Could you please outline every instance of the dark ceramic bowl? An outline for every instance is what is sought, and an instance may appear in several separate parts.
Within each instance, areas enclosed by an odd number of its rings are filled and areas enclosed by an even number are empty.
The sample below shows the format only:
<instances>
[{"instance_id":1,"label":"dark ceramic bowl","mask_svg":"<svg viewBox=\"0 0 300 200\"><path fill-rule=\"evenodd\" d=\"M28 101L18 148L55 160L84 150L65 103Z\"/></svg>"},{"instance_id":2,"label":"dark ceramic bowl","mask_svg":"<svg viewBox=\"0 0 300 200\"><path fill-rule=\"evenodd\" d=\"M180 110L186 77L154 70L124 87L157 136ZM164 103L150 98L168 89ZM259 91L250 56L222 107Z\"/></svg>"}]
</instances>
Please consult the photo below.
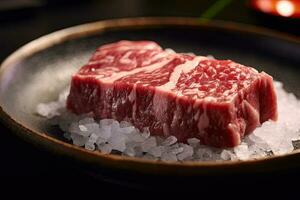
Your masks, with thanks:
<instances>
[{"instance_id":1,"label":"dark ceramic bowl","mask_svg":"<svg viewBox=\"0 0 300 200\"><path fill-rule=\"evenodd\" d=\"M62 88L68 84L71 74L84 64L93 51L100 45L125 39L130 40L153 40L164 46L180 52L193 52L200 55L212 54L219 59L231 59L267 72L285 84L286 89L300 96L300 40L296 38L255 27L215 21L207 23L190 18L136 18L134 19L122 19L102 21L78 26L62 30L42 37L22 47L7 58L1 65L0 78L0 117L13 133L39 146L62 156L89 171L93 175L101 177L106 172L106 176L122 176L126 174L127 179L144 180L153 176L179 178L236 174L255 173L286 169L300 166L300 152L296 151L286 155L247 161L197 162L162 162L152 161L115 155L105 155L98 152L92 152L66 142L61 135L60 131L52 127L48 121L34 114L37 103L50 101L57 97Z\"/></svg>"}]
</instances>

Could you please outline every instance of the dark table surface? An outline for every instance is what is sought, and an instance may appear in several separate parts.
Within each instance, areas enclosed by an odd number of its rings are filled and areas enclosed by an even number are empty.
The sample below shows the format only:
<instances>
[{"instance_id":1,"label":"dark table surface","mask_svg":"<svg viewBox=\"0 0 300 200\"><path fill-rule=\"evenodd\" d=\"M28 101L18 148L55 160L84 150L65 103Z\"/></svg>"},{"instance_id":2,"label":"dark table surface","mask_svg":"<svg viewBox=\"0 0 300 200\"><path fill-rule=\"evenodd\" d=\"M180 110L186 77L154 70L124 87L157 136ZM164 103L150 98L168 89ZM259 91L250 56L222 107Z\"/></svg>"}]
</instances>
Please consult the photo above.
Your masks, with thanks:
<instances>
[{"instance_id":1,"label":"dark table surface","mask_svg":"<svg viewBox=\"0 0 300 200\"><path fill-rule=\"evenodd\" d=\"M47 4L38 3L38 1L25 1L33 3L25 6L21 5L13 9L8 10L1 7L1 0L0 3L0 42L1 46L0 57L0 62L16 49L30 41L44 35L60 29L75 25L98 20L125 17L148 16L180 16L201 17L216 1L200 0L189 1L175 0L147 0L143 1L139 0L106 0L90 1L51 1ZM101 185L102 190L112 188L122 190L126 190L126 188L108 183L97 181L92 177L87 175L83 172L65 163L61 158L43 151L21 140L14 135L0 123L0 153L1 157L0 166L0 181L8 178L15 183L23 184L24 180L30 180L37 184L55 182L61 185L77 185L78 179L86 184ZM228 5L213 15L214 19L231 21L274 28L280 31L287 31L291 34L299 35L298 30L290 25L285 27L274 19L262 18L250 10L246 5L246 1L232 0ZM300 177L297 169L286 172L282 172L283 175L277 175L287 179Z\"/></svg>"}]
</instances>

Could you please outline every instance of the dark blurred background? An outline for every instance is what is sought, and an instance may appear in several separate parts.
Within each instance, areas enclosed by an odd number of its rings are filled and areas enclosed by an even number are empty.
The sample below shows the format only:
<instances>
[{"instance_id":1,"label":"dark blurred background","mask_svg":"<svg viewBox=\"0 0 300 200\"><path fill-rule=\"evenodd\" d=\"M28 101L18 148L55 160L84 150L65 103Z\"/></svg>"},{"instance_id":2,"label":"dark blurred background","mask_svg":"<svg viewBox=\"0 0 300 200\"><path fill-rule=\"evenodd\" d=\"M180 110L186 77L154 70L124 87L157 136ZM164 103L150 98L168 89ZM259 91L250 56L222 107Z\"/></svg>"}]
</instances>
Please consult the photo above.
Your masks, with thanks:
<instances>
[{"instance_id":1,"label":"dark blurred background","mask_svg":"<svg viewBox=\"0 0 300 200\"><path fill-rule=\"evenodd\" d=\"M211 19L224 20L263 26L294 34L300 34L300 30L299 19L269 15L255 11L254 7L256 1L238 0L144 0L0 0L0 20L1 26L0 30L1 44L1 49L0 60L2 60L10 53L22 45L42 35L67 27L79 24L98 20L115 18L145 16L177 16L202 17ZM264 2L272 2L275 4L277 0L257 0ZM299 3L299 0L294 1Z\"/></svg>"},{"instance_id":2,"label":"dark blurred background","mask_svg":"<svg viewBox=\"0 0 300 200\"><path fill-rule=\"evenodd\" d=\"M24 44L41 36L63 28L88 22L106 19L143 16L186 16L209 20L222 20L261 26L278 31L288 33L295 36L300 36L299 4L299 0L292 1L266 0L251 1L241 0L0 0L0 62L11 53ZM95 180L79 170L65 163L62 159L43 151L39 150L23 141L13 136L4 126L0 124L0 153L1 157L0 164L0 176L6 176L15 183L20 183L20 180L29 180L46 183L59 180L60 185L69 185L75 182L79 179L86 184L90 183L94 184ZM111 184L97 181L97 184L102 184L102 189L106 189L112 187L117 188ZM122 186L116 187L123 190ZM278 2L282 3L281 7Z\"/></svg>"}]
</instances>

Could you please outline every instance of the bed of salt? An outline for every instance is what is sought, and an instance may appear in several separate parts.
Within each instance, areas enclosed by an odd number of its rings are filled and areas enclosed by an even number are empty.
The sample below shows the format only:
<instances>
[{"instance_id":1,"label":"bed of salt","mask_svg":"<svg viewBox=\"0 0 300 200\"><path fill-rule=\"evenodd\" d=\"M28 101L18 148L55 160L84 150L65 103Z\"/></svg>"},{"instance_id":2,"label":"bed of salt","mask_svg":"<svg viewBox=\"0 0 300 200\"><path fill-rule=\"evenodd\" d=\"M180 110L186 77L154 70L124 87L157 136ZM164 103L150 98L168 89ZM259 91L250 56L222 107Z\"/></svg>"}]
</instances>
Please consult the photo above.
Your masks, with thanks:
<instances>
[{"instance_id":1,"label":"bed of salt","mask_svg":"<svg viewBox=\"0 0 300 200\"><path fill-rule=\"evenodd\" d=\"M295 149L293 144L300 139L300 121L298 118L300 115L300 101L291 93L286 93L281 82L274 82L278 98L278 108L279 118L277 122L269 121L264 123L251 134L245 137L240 145L234 148L226 149L219 149L201 145L199 140L195 138L188 139L187 144L179 143L175 137L171 136L167 138L155 137L151 136L147 127L141 132L129 123L124 121L119 122L112 119L104 119L96 121L88 115L77 116L67 111L65 107L65 102L69 89L67 89L60 94L57 101L39 104L37 107L37 113L42 116L51 119L52 123L58 125L65 133L63 135L75 145L80 146L92 151L98 150L105 154L114 153L121 154L125 156L138 157L155 160L172 161L187 161L230 160L242 160L253 159L273 155L279 155L291 152Z\"/></svg>"}]
</instances>

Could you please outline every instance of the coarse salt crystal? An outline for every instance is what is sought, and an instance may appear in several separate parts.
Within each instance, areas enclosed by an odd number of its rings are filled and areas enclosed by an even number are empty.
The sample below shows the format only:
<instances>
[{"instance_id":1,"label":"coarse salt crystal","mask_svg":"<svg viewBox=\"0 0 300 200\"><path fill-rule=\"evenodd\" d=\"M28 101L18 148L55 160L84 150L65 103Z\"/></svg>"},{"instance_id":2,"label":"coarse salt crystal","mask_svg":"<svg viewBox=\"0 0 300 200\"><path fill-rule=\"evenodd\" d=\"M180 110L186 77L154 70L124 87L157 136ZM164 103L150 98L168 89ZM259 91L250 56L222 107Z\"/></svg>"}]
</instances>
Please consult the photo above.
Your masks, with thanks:
<instances>
[{"instance_id":1,"label":"coarse salt crystal","mask_svg":"<svg viewBox=\"0 0 300 200\"><path fill-rule=\"evenodd\" d=\"M151 148L156 146L157 145L156 140L156 138L154 137L150 137L146 139L141 145L142 149L144 152L148 152Z\"/></svg>"},{"instance_id":2,"label":"coarse salt crystal","mask_svg":"<svg viewBox=\"0 0 300 200\"><path fill-rule=\"evenodd\" d=\"M177 138L174 136L170 136L164 140L161 145L164 146L169 146L177 142Z\"/></svg>"}]
</instances>

